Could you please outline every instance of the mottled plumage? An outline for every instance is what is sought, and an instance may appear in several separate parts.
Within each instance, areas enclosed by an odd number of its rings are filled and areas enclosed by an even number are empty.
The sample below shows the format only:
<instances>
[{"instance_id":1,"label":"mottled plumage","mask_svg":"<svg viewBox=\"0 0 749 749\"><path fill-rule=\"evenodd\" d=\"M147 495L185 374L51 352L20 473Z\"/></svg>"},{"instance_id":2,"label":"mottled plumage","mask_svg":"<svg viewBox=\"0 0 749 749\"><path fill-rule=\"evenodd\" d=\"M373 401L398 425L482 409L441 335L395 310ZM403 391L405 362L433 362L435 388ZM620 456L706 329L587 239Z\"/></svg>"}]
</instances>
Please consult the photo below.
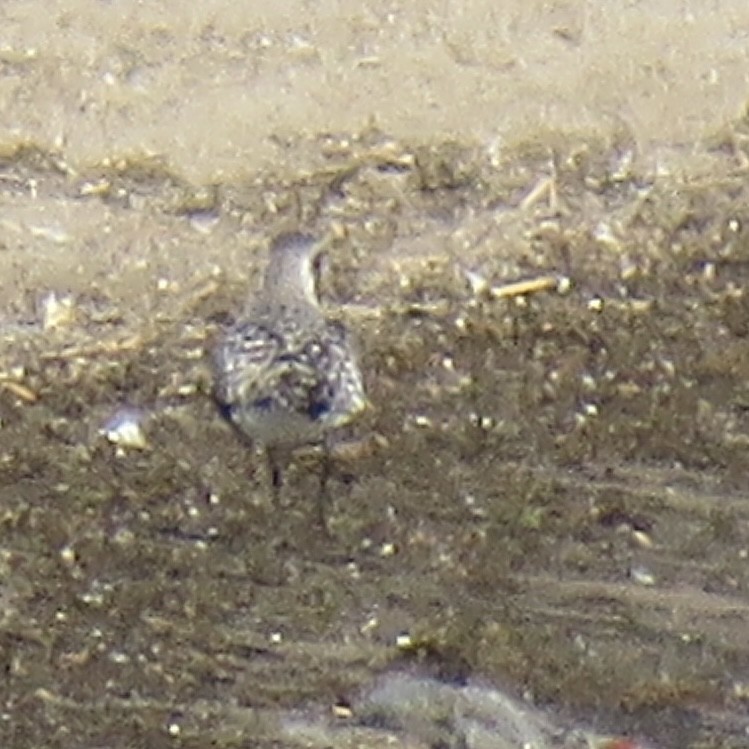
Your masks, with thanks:
<instances>
[{"instance_id":1,"label":"mottled plumage","mask_svg":"<svg viewBox=\"0 0 749 749\"><path fill-rule=\"evenodd\" d=\"M292 446L319 441L330 429L347 424L365 405L359 370L353 358L345 329L339 324L329 322L315 330L302 326L294 318L264 319L260 318L239 324L227 334L218 352L217 365L220 375L216 395L231 422L243 433L267 446L281 445Z\"/></svg>"},{"instance_id":2,"label":"mottled plumage","mask_svg":"<svg viewBox=\"0 0 749 749\"><path fill-rule=\"evenodd\" d=\"M216 398L226 417L243 435L267 448L275 487L280 483L280 474L274 456L277 449L289 449L303 444L324 442L329 431L352 421L366 406L361 374L349 336L342 324L325 319L318 303L314 265L321 249L310 236L284 233L273 242L263 286L240 319L225 333L215 352Z\"/></svg>"}]
</instances>

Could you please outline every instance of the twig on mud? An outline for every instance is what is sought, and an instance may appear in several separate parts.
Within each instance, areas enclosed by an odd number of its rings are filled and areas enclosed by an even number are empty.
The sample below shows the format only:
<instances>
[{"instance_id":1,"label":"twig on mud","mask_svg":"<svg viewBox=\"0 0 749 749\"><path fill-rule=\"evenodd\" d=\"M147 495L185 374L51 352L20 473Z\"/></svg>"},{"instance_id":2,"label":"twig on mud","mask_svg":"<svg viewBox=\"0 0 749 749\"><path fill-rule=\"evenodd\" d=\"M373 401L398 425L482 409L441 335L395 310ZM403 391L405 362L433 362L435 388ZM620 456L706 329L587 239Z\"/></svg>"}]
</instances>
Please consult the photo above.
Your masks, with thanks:
<instances>
[{"instance_id":1,"label":"twig on mud","mask_svg":"<svg viewBox=\"0 0 749 749\"><path fill-rule=\"evenodd\" d=\"M488 288L488 294L493 298L506 298L526 295L531 293L535 293L552 290L558 290L563 280L555 276L543 276L537 278L505 284Z\"/></svg>"},{"instance_id":2,"label":"twig on mud","mask_svg":"<svg viewBox=\"0 0 749 749\"><path fill-rule=\"evenodd\" d=\"M559 212L559 201L556 181L556 177L548 176L541 178L521 201L519 207L523 210L527 210L544 199L548 198L548 208L553 213Z\"/></svg>"},{"instance_id":3,"label":"twig on mud","mask_svg":"<svg viewBox=\"0 0 749 749\"><path fill-rule=\"evenodd\" d=\"M0 387L5 389L23 401L29 403L35 403L38 399L38 394L28 387L18 382L2 379L3 375L0 373Z\"/></svg>"},{"instance_id":4,"label":"twig on mud","mask_svg":"<svg viewBox=\"0 0 749 749\"><path fill-rule=\"evenodd\" d=\"M564 295L570 290L572 283L567 276L546 275L530 279L503 284L496 286L491 286L488 280L481 274L470 270L464 270L464 275L475 298L486 298L497 299L518 297L540 292L552 290Z\"/></svg>"},{"instance_id":5,"label":"twig on mud","mask_svg":"<svg viewBox=\"0 0 749 749\"><path fill-rule=\"evenodd\" d=\"M143 346L145 339L141 333L136 333L127 337L117 340L108 340L100 341L91 344L71 347L60 351L46 352L40 355L43 360L50 360L88 358L92 358L99 355L117 353L121 351L131 351Z\"/></svg>"}]
</instances>

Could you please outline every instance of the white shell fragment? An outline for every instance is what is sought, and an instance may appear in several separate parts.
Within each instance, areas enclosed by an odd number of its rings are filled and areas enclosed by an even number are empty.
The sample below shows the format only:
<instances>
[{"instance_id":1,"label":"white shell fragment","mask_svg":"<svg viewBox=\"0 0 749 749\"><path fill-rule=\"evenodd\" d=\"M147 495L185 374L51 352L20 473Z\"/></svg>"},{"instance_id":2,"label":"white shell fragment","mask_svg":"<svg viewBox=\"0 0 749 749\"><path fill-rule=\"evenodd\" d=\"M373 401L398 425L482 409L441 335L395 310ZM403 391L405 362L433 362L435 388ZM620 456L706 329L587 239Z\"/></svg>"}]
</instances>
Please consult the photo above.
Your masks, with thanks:
<instances>
[{"instance_id":1,"label":"white shell fragment","mask_svg":"<svg viewBox=\"0 0 749 749\"><path fill-rule=\"evenodd\" d=\"M142 450L147 447L147 441L141 426L144 416L143 412L129 408L124 408L117 411L106 423L101 431L110 442L122 448L138 449Z\"/></svg>"},{"instance_id":2,"label":"white shell fragment","mask_svg":"<svg viewBox=\"0 0 749 749\"><path fill-rule=\"evenodd\" d=\"M489 284L486 278L479 273L469 270L465 270L464 274L470 289L474 296L480 296L485 295L489 288Z\"/></svg>"},{"instance_id":3,"label":"white shell fragment","mask_svg":"<svg viewBox=\"0 0 749 749\"><path fill-rule=\"evenodd\" d=\"M638 584L647 587L653 587L656 583L656 579L654 574L647 568L641 565L633 565L629 571L630 576L633 581Z\"/></svg>"},{"instance_id":4,"label":"white shell fragment","mask_svg":"<svg viewBox=\"0 0 749 749\"><path fill-rule=\"evenodd\" d=\"M41 323L44 330L58 329L69 325L73 320L75 312L74 302L72 296L58 296L56 292L52 291L45 296L40 302L39 309L41 319Z\"/></svg>"}]
</instances>

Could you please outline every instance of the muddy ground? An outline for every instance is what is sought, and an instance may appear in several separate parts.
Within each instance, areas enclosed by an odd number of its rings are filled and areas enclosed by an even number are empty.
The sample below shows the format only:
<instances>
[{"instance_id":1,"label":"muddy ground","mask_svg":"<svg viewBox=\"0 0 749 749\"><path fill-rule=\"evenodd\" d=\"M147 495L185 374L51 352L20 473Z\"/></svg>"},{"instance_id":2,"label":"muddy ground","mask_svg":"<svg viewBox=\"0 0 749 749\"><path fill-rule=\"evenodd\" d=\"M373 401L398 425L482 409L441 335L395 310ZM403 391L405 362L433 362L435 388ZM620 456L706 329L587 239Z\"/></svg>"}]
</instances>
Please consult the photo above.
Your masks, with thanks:
<instances>
[{"instance_id":1,"label":"muddy ground","mask_svg":"<svg viewBox=\"0 0 749 749\"><path fill-rule=\"evenodd\" d=\"M289 746L277 716L292 710L326 711L353 704L353 716L337 719L334 744L346 745L345 725L357 725L356 700L377 675L392 669L428 674L455 684L477 677L605 733L628 734L668 747L749 746L749 505L746 494L746 454L749 443L748 171L743 119L703 146L715 163L709 176L688 178L637 170L630 140L565 137L520 146L492 161L471 144L401 142L373 129L358 136L308 138L288 143L289 161L243 182L202 185L187 182L156 162L125 162L78 174L57 154L21 148L3 157L2 276L6 301L20 278L29 292L4 305L0 346L1 727L5 746ZM206 353L221 326L233 318L258 280L268 237L290 227L310 229L333 239L322 291L329 312L357 331L373 410L341 440L330 490L330 536L314 525L315 454L301 455L290 468L280 507L272 505L262 462L221 421L211 400ZM112 444L101 430L123 405L141 414L147 445L139 449ZM503 294L504 284L550 276L553 286L521 296ZM59 260L61 248L83 247L79 268ZM312 172L292 169L300 152L319 162Z\"/></svg>"}]
</instances>

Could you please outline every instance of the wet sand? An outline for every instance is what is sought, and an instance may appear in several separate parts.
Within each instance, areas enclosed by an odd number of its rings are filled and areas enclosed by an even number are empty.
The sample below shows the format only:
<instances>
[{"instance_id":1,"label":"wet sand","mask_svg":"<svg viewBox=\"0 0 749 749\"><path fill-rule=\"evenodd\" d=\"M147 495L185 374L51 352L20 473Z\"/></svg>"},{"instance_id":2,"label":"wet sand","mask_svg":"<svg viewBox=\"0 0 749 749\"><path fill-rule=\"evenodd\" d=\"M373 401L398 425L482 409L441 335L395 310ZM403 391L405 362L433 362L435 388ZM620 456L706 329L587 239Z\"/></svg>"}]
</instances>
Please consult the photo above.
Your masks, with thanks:
<instances>
[{"instance_id":1,"label":"wet sand","mask_svg":"<svg viewBox=\"0 0 749 749\"><path fill-rule=\"evenodd\" d=\"M130 0L90 3L9 0L1 8L0 89L6 143L15 139L59 152L74 168L122 158L157 157L194 183L252 179L258 170L283 164L291 174L320 164L320 150L288 149L287 141L328 132L352 136L373 125L396 139L432 143L448 138L479 144L491 154L526 140L545 141L561 130L603 136L623 131L629 135L651 167L680 169L705 155L693 143L739 116L749 95L749 51L743 30L749 27L749 8L737 1L654 0L647 5L533 0L494 3L489 0L469 0L455 7L431 0L408 3L359 2L355 12L332 0L319 3L285 0L269 6L240 6L221 0L207 0L189 11L168 0L144 4Z\"/></svg>"},{"instance_id":2,"label":"wet sand","mask_svg":"<svg viewBox=\"0 0 749 749\"><path fill-rule=\"evenodd\" d=\"M406 672L450 686L491 685L541 708L554 723L678 747L748 746L749 505L746 499L747 393L746 216L746 54L738 34L744 6L724 3L709 17L687 2L616 13L534 2L500 12L471 2L458 17L428 3L412 10L366 6L350 17L293 3L252 18L218 1L186 16L168 4L101 3L92 7L5 3L0 95L5 99L0 250L0 636L7 679L1 685L0 733L6 746L244 746L353 745L364 732L411 747L468 740L429 687L413 719L372 717L373 690L385 674ZM313 528L316 455L299 455L279 508L271 504L261 463L215 414L206 355L220 326L233 318L258 280L269 236L299 226L333 239L322 291L327 308L358 332L374 410L342 438L331 489L331 539ZM146 442L139 447L113 444L102 431L125 406L140 417ZM507 283L542 278L554 281L524 296L508 292ZM323 726L313 735L289 730L290 717Z\"/></svg>"}]
</instances>

